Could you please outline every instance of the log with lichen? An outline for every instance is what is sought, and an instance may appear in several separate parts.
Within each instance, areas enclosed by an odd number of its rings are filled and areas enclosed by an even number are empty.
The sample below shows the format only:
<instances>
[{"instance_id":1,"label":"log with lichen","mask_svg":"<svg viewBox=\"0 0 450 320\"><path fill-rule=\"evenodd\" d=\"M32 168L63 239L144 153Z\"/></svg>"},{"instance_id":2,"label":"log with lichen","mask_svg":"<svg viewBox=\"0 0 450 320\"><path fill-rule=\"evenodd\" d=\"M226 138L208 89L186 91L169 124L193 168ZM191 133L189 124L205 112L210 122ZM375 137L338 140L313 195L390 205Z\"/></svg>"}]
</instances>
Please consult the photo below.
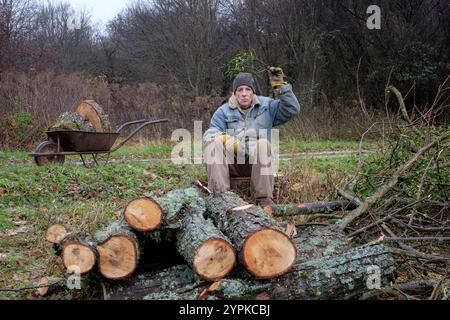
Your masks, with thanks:
<instances>
[{"instance_id":1,"label":"log with lichen","mask_svg":"<svg viewBox=\"0 0 450 320\"><path fill-rule=\"evenodd\" d=\"M67 233L58 243L54 243L56 252L60 254L64 268L68 271L83 275L91 271L96 264L98 257L95 247L96 241L91 235L83 232L77 232L73 233Z\"/></svg>"},{"instance_id":2,"label":"log with lichen","mask_svg":"<svg viewBox=\"0 0 450 320\"><path fill-rule=\"evenodd\" d=\"M206 199L208 216L213 219L217 227L232 241L239 253L239 257L241 262L250 273L259 279L266 279L276 277L285 274L294 264L296 257L296 248L294 244L285 233L281 224L276 221L267 214L263 209L258 206L251 205L232 192L226 192L211 195Z\"/></svg>"},{"instance_id":3,"label":"log with lichen","mask_svg":"<svg viewBox=\"0 0 450 320\"><path fill-rule=\"evenodd\" d=\"M355 209L359 206L355 201L343 200L336 200L334 201L325 201L310 203L295 204L275 205L265 209L269 211L273 216L280 217L292 216L301 215L310 215L324 213L331 213L336 211L347 210L351 210Z\"/></svg>"},{"instance_id":4,"label":"log with lichen","mask_svg":"<svg viewBox=\"0 0 450 320\"><path fill-rule=\"evenodd\" d=\"M149 299L153 300L164 299L197 299L198 295L212 284L203 280L187 265L179 265L159 271L155 271L138 274L119 283L109 284L107 290L109 299L120 300L132 300ZM307 261L340 254L349 249L345 234L338 228L321 228L309 226L299 228L297 236L293 239L298 251L297 264ZM228 288L225 292L233 290L233 284L242 286L241 282L251 281L252 277L242 268L238 266L228 277L222 280L222 284L229 284Z\"/></svg>"},{"instance_id":5,"label":"log with lichen","mask_svg":"<svg viewBox=\"0 0 450 320\"><path fill-rule=\"evenodd\" d=\"M370 276L378 277L370 270L380 270L379 277L381 286L388 284L396 267L394 259L390 255L387 247L380 245L375 245L352 249L341 255L322 258L305 262L295 265L290 272L278 278L258 281L249 277L229 277L218 282L214 289L208 293L208 299L254 299L260 297L267 299L288 300L347 299L356 298L366 292L370 291L377 283L371 283ZM146 290L141 288L140 295L136 296L133 290L114 290L110 292L110 299L148 299L152 300L171 299L198 299L200 294L209 288L211 284L201 282L192 275L192 282L186 284L185 282L171 283L172 290L155 290L148 286ZM150 277L141 276L141 281L148 283L154 281L165 282L161 275L157 274ZM165 271L164 277L173 279L172 272ZM184 273L190 273L185 268ZM183 280L189 277L185 276Z\"/></svg>"},{"instance_id":6,"label":"log with lichen","mask_svg":"<svg viewBox=\"0 0 450 320\"><path fill-rule=\"evenodd\" d=\"M232 270L236 264L237 259L235 250L228 239L217 229L211 221L204 218L201 212L194 210L190 208L182 222L182 226L177 233L177 238L176 245L178 252L182 255L197 274L203 279L210 281L215 281L228 275Z\"/></svg>"},{"instance_id":7,"label":"log with lichen","mask_svg":"<svg viewBox=\"0 0 450 320\"><path fill-rule=\"evenodd\" d=\"M370 245L349 249L345 237L335 228L302 229L294 240L299 250L298 257L294 267L286 274L277 278L265 280L257 280L244 271L237 269L228 277L213 284L202 281L186 264L166 269L158 272L144 273L117 285L107 287L108 299L119 300L142 299L146 300L177 299L190 299L194 300L204 297L208 299L253 299L262 297L266 299L344 299L355 298L368 291L377 284L370 281L372 276L377 281L377 270L379 270L380 285L388 283L396 267L388 248L382 245Z\"/></svg>"},{"instance_id":8,"label":"log with lichen","mask_svg":"<svg viewBox=\"0 0 450 320\"><path fill-rule=\"evenodd\" d=\"M223 234L212 222L204 218L205 203L194 187L172 191L161 197L136 199L128 203L124 209L123 218L120 223L113 222L103 230L97 233L95 237L98 243L96 248L99 253L99 268L102 275L110 279L123 279L131 275L134 271L138 262L140 248L149 247L156 242L172 241L178 252L200 277L210 281L214 281L228 275L236 264L236 252L230 241ZM151 249L146 254L151 255Z\"/></svg>"},{"instance_id":9,"label":"log with lichen","mask_svg":"<svg viewBox=\"0 0 450 320\"><path fill-rule=\"evenodd\" d=\"M159 231L163 233L168 232L174 234L174 240L177 250L200 277L206 280L214 281L228 275L236 264L236 255L234 247L225 235L218 229L214 225L211 221L204 218L204 214L206 207L204 200L200 196L197 189L193 188L186 188L169 192L163 196L152 199L152 200L162 212L164 219ZM148 215L144 220L154 220L152 216L159 215L158 210L147 210Z\"/></svg>"},{"instance_id":10,"label":"log with lichen","mask_svg":"<svg viewBox=\"0 0 450 320\"><path fill-rule=\"evenodd\" d=\"M135 271L141 254L141 243L136 234L131 229L131 228L123 222L115 222L110 224L106 228L95 233L96 244L96 248L99 257L98 262L99 271L105 278L113 280L120 280L128 277Z\"/></svg>"}]
</instances>

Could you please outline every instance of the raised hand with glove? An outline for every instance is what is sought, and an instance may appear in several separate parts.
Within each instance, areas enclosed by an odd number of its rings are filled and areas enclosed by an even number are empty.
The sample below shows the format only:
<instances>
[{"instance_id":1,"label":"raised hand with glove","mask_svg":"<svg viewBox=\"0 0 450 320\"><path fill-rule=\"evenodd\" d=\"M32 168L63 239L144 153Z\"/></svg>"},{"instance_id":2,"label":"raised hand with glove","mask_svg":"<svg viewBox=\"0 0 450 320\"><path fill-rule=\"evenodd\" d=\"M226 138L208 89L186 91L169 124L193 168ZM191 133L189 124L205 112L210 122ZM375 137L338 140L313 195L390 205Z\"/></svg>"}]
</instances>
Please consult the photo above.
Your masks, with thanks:
<instances>
[{"instance_id":1,"label":"raised hand with glove","mask_svg":"<svg viewBox=\"0 0 450 320\"><path fill-rule=\"evenodd\" d=\"M282 69L278 67L269 67L267 68L269 75L269 79L272 89L277 89L282 86L288 83L284 81L284 73Z\"/></svg>"}]
</instances>

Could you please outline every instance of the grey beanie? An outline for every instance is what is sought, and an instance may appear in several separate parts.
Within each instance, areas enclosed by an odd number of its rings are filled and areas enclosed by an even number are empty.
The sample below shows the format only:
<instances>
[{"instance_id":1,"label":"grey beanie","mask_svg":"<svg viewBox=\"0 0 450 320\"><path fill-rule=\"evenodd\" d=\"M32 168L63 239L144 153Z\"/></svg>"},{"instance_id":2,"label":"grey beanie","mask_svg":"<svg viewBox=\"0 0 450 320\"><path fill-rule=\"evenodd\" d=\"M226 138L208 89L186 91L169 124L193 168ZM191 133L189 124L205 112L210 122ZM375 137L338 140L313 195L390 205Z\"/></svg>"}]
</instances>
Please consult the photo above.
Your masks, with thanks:
<instances>
[{"instance_id":1,"label":"grey beanie","mask_svg":"<svg viewBox=\"0 0 450 320\"><path fill-rule=\"evenodd\" d=\"M247 73L241 72L236 77L233 82L233 92L234 94L239 86L245 85L249 87L253 90L254 93L256 93L255 87L256 89L255 81L252 74L251 73Z\"/></svg>"}]
</instances>

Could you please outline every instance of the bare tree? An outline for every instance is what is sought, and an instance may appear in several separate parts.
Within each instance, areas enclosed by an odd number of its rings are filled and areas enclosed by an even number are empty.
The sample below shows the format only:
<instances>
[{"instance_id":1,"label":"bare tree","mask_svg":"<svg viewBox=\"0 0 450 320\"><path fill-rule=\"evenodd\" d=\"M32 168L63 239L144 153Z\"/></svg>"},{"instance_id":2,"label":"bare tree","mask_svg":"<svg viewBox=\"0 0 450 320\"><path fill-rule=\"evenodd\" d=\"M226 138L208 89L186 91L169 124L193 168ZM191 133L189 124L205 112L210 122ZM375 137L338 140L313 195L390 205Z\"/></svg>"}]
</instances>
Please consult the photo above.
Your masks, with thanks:
<instances>
[{"instance_id":1,"label":"bare tree","mask_svg":"<svg viewBox=\"0 0 450 320\"><path fill-rule=\"evenodd\" d=\"M0 71L17 68L22 69L26 69L26 58L28 51L27 41L30 33L32 30L32 22L36 8L34 4L31 0L0 0Z\"/></svg>"},{"instance_id":2,"label":"bare tree","mask_svg":"<svg viewBox=\"0 0 450 320\"><path fill-rule=\"evenodd\" d=\"M220 72L217 67L222 60L222 53L219 49L220 33L217 17L219 0L171 0L165 1L157 0L150 2L140 2L115 19L110 25L112 37L126 57L124 57L129 63L139 61L146 63L145 70L147 79L173 83L185 91L190 91L195 95L207 93L219 85L221 79Z\"/></svg>"}]
</instances>

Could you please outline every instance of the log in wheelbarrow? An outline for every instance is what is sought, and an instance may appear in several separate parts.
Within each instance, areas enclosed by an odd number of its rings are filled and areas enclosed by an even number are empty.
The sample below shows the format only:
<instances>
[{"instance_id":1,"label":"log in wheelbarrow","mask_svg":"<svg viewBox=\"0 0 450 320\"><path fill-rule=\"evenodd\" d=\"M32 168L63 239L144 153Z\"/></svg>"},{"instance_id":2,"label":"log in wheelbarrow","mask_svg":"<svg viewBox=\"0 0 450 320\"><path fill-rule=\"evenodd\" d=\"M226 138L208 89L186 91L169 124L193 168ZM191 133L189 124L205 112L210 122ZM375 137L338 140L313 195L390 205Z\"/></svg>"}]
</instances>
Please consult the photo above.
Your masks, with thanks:
<instances>
[{"instance_id":1,"label":"log in wheelbarrow","mask_svg":"<svg viewBox=\"0 0 450 320\"><path fill-rule=\"evenodd\" d=\"M34 158L36 164L40 166L49 163L58 163L63 164L66 156L79 155L85 167L89 167L86 162L84 156L91 155L94 161L98 166L98 155L106 153L107 157L105 164L109 163L110 154L121 147L135 135L145 127L149 125L168 122L168 119L160 119L158 120L140 120L128 122L122 125L114 132L92 132L69 130L50 130L46 132L48 139L40 143L36 148L34 153L28 154ZM131 125L136 125L141 124L121 142L112 148L120 134L122 130Z\"/></svg>"}]
</instances>

